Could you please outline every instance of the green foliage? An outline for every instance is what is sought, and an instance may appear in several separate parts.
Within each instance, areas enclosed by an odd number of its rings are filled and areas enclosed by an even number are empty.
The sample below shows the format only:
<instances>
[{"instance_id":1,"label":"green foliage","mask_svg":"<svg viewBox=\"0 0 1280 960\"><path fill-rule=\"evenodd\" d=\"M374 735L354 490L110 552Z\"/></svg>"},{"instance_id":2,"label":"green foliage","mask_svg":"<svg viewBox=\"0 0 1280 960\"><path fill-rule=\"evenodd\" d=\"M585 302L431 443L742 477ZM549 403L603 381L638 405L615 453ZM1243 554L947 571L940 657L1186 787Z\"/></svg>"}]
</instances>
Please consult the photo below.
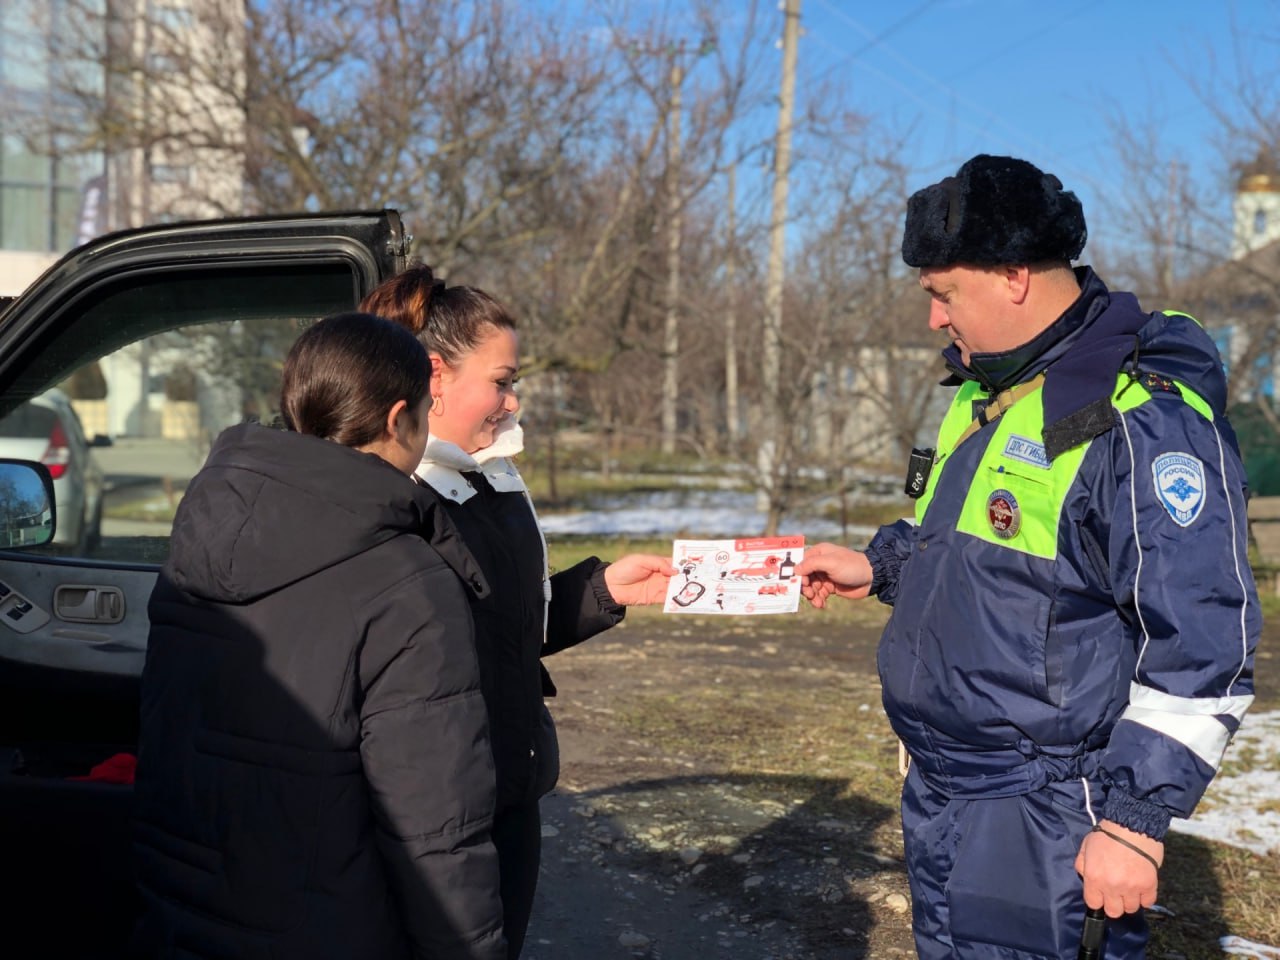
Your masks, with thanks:
<instances>
[{"instance_id":1,"label":"green foliage","mask_svg":"<svg viewBox=\"0 0 1280 960\"><path fill-rule=\"evenodd\" d=\"M1229 412L1229 419L1237 434L1246 470L1250 489L1253 495L1266 496L1280 495L1280 438L1260 410L1252 403L1242 403L1232 407Z\"/></svg>"},{"instance_id":2,"label":"green foliage","mask_svg":"<svg viewBox=\"0 0 1280 960\"><path fill-rule=\"evenodd\" d=\"M550 478L546 470L535 464L531 470L522 462L521 471L533 498L540 508L584 506L591 497L599 495L651 492L672 489L675 485L673 476L648 474L642 475L618 471L611 473L607 480L600 472L558 469L555 480L555 499L551 497ZM723 485L717 476L707 475L705 484L680 482L679 489L714 489Z\"/></svg>"},{"instance_id":3,"label":"green foliage","mask_svg":"<svg viewBox=\"0 0 1280 960\"><path fill-rule=\"evenodd\" d=\"M586 557L594 555L606 561L613 561L624 555L631 553L671 554L671 540L650 538L634 539L624 536L607 538L589 537L548 538L548 548L549 560L552 571L567 569Z\"/></svg>"},{"instance_id":4,"label":"green foliage","mask_svg":"<svg viewBox=\"0 0 1280 960\"><path fill-rule=\"evenodd\" d=\"M168 400L178 402L189 402L197 400L197 383L195 373L188 367L183 365L173 368L165 378L164 389L165 395Z\"/></svg>"},{"instance_id":5,"label":"green foliage","mask_svg":"<svg viewBox=\"0 0 1280 960\"><path fill-rule=\"evenodd\" d=\"M713 489L722 487L736 475L732 461L712 460L681 454L666 455L656 450L625 450L610 458L606 476L601 449L593 445L559 445L555 457L555 506L580 505L589 494L630 493L672 489ZM522 473L536 502L552 505L550 467L547 444L526 433L526 451L521 460Z\"/></svg>"},{"instance_id":6,"label":"green foliage","mask_svg":"<svg viewBox=\"0 0 1280 960\"><path fill-rule=\"evenodd\" d=\"M97 400L106 399L108 392L108 386L104 375L98 362L94 361L79 368L65 381L60 386L72 400Z\"/></svg>"}]
</instances>

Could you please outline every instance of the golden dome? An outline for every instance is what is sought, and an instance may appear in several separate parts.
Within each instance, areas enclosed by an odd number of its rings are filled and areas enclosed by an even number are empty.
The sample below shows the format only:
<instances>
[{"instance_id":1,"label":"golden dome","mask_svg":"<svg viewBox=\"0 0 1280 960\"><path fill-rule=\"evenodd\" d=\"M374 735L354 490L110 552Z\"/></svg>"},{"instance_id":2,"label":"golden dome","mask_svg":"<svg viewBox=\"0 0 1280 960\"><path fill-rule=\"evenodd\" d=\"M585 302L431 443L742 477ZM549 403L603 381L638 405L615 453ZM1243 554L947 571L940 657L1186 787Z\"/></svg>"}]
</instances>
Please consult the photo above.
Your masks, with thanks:
<instances>
[{"instance_id":1,"label":"golden dome","mask_svg":"<svg viewBox=\"0 0 1280 960\"><path fill-rule=\"evenodd\" d=\"M1238 192L1280 192L1280 176L1264 173L1251 173L1241 177L1238 186Z\"/></svg>"}]
</instances>

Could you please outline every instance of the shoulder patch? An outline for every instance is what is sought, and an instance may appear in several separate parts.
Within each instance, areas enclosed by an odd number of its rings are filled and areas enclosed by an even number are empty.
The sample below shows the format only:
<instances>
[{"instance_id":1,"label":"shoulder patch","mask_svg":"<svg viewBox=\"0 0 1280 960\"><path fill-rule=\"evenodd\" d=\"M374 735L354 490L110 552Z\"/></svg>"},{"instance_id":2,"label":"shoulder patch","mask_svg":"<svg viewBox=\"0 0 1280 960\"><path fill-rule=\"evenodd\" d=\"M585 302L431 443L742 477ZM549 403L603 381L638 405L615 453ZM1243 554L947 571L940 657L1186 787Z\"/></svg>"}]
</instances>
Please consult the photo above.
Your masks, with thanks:
<instances>
[{"instance_id":1,"label":"shoulder patch","mask_svg":"<svg viewBox=\"0 0 1280 960\"><path fill-rule=\"evenodd\" d=\"M1142 385L1151 393L1167 392L1180 395L1181 391L1173 381L1154 372L1144 372L1140 378Z\"/></svg>"},{"instance_id":2,"label":"shoulder patch","mask_svg":"<svg viewBox=\"0 0 1280 960\"><path fill-rule=\"evenodd\" d=\"M1156 457L1152 462L1153 479L1157 496L1175 522L1186 528L1197 519L1204 504L1206 483L1203 463L1198 458L1182 452L1169 452Z\"/></svg>"}]
</instances>

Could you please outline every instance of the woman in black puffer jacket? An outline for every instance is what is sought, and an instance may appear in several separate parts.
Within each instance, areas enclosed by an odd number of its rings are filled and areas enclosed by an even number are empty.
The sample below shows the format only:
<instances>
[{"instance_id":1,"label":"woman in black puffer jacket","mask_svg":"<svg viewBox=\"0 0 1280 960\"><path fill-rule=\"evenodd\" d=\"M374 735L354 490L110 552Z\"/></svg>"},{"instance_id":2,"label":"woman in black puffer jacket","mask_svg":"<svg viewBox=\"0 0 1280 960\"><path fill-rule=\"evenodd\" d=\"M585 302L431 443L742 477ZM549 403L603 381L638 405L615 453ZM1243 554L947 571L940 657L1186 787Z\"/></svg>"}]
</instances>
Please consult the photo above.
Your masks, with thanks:
<instances>
[{"instance_id":1,"label":"woman in black puffer jacket","mask_svg":"<svg viewBox=\"0 0 1280 960\"><path fill-rule=\"evenodd\" d=\"M427 438L428 357L412 335L374 316L349 314L319 322L300 337L285 363L281 406L288 431L247 424L225 431L180 503L169 556L150 601L151 634L142 683L142 726L136 798L136 859L145 911L134 942L139 955L162 957L500 960L505 957L496 853L491 838L495 778L467 595L482 599L488 588L432 492L409 481Z\"/></svg>"},{"instance_id":2,"label":"woman in black puffer jacket","mask_svg":"<svg viewBox=\"0 0 1280 960\"><path fill-rule=\"evenodd\" d=\"M448 288L421 265L387 280L362 301L361 308L391 319L415 332L432 361L430 439L416 477L439 496L493 589L488 598L471 596L483 689L489 713L499 793L493 833L499 856L509 960L518 958L530 916L540 860L541 829L538 800L555 785L559 767L555 729L543 699L556 691L541 660L619 623L626 605L662 602L673 566L667 557L634 554L607 564L592 556L555 575L549 574L545 543L525 484L512 458L524 448L521 428L514 417L520 406L513 388L518 378L518 341L515 321L502 305L479 289L461 286Z\"/></svg>"}]
</instances>

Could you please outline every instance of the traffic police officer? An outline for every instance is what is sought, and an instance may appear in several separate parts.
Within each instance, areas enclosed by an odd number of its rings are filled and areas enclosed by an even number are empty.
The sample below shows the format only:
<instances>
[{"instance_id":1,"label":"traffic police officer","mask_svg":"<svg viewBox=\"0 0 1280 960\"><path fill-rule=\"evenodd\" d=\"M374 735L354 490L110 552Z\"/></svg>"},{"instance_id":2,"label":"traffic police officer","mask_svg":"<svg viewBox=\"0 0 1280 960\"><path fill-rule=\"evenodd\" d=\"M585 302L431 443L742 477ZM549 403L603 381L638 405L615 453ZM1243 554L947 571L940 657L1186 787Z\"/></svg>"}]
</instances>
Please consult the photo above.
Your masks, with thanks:
<instances>
[{"instance_id":1,"label":"traffic police officer","mask_svg":"<svg viewBox=\"0 0 1280 960\"><path fill-rule=\"evenodd\" d=\"M1142 909L1154 903L1170 818L1191 816L1252 699L1252 658L1262 619L1246 554L1245 477L1233 433L1225 419L1226 385L1218 350L1196 321L1183 313L1145 313L1132 294L1110 291L1088 266L1071 269L1087 238L1081 204L1055 177L1020 159L980 155L909 199L902 251L932 299L929 324L953 340L943 354L957 391L933 449L915 469L916 519L883 527L864 553L825 543L810 549L796 570L813 605L872 594L894 607L877 655L885 709L912 760L901 803L917 950L922 958L1075 957L1086 904L1112 917L1105 956L1113 960L1142 957L1147 935Z\"/></svg>"}]
</instances>

